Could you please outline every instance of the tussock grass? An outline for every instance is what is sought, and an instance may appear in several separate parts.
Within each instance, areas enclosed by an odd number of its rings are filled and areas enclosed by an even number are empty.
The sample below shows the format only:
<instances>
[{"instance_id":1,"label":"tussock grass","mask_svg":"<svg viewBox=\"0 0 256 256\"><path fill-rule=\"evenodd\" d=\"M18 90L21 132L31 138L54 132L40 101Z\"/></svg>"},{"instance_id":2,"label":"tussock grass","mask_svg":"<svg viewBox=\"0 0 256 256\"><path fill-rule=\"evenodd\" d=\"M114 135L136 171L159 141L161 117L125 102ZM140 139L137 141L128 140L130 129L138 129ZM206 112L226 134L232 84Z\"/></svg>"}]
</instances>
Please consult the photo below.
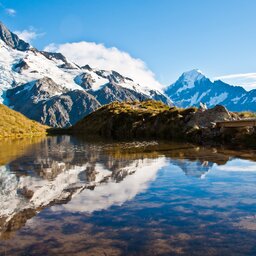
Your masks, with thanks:
<instances>
[{"instance_id":1,"label":"tussock grass","mask_svg":"<svg viewBox=\"0 0 256 256\"><path fill-rule=\"evenodd\" d=\"M240 112L236 113L240 116L238 117L245 118L256 118L256 113L255 112L243 111L245 112Z\"/></svg>"},{"instance_id":2,"label":"tussock grass","mask_svg":"<svg viewBox=\"0 0 256 256\"><path fill-rule=\"evenodd\" d=\"M129 102L114 102L101 108L87 116L76 124L71 129L71 133L81 134L91 136L99 135L105 137L121 139L146 138L167 138L180 137L184 134L181 130L181 124L183 119L192 112L198 111L196 108L185 109L173 107L170 107L159 101L149 100L140 102L139 101Z\"/></svg>"},{"instance_id":3,"label":"tussock grass","mask_svg":"<svg viewBox=\"0 0 256 256\"><path fill-rule=\"evenodd\" d=\"M35 121L29 119L20 113L17 112L7 107L2 104L0 104L0 139L3 138L8 137L17 138L33 136L40 136L46 133L47 126L42 125Z\"/></svg>"}]
</instances>

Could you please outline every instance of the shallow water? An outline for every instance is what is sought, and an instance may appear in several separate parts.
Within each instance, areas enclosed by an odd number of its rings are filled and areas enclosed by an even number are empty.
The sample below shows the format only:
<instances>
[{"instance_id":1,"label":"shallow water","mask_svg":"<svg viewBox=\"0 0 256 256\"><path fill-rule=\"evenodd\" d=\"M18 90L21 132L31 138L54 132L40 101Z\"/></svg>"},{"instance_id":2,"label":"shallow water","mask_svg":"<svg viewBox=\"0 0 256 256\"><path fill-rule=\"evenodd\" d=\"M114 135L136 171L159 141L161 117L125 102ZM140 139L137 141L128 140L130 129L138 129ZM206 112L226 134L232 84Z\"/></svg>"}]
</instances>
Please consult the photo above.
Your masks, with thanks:
<instances>
[{"instance_id":1,"label":"shallow water","mask_svg":"<svg viewBox=\"0 0 256 256\"><path fill-rule=\"evenodd\" d=\"M0 255L256 255L256 157L255 152L202 148L187 144L173 144L161 142L135 142L131 143L89 142L66 136L61 136L32 141L25 140L17 141L0 141Z\"/></svg>"}]
</instances>

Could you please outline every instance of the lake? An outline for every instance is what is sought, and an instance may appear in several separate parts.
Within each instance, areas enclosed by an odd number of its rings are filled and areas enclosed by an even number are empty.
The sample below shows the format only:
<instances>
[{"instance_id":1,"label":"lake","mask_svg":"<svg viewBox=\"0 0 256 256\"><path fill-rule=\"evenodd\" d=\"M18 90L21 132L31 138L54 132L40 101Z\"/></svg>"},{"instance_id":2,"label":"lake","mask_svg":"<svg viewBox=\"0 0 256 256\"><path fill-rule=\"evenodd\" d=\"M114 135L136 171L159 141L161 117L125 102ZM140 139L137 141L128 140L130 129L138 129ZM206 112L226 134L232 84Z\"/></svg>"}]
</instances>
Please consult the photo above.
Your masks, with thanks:
<instances>
[{"instance_id":1,"label":"lake","mask_svg":"<svg viewBox=\"0 0 256 256\"><path fill-rule=\"evenodd\" d=\"M256 155L254 151L239 151L221 148L203 148L191 144L171 143L152 141L126 142L110 142L90 141L67 136L59 136L32 140L0 141L0 255L208 255L256 255Z\"/></svg>"}]
</instances>

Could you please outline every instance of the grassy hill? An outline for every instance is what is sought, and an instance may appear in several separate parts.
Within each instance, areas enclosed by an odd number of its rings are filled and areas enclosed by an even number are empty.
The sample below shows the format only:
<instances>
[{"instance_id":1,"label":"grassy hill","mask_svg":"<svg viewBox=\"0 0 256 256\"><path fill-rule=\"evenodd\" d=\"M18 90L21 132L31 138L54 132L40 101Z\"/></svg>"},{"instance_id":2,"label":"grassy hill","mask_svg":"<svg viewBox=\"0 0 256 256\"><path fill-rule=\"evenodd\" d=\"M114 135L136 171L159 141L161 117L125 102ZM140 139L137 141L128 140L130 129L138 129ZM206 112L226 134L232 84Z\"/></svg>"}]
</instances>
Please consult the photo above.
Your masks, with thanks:
<instances>
[{"instance_id":1,"label":"grassy hill","mask_svg":"<svg viewBox=\"0 0 256 256\"><path fill-rule=\"evenodd\" d=\"M14 137L18 138L20 137L35 136L40 136L45 134L48 127L40 124L35 121L33 121L29 119L23 115L1 104L0 105L0 138L10 137Z\"/></svg>"},{"instance_id":2,"label":"grassy hill","mask_svg":"<svg viewBox=\"0 0 256 256\"><path fill-rule=\"evenodd\" d=\"M239 115L228 111L224 106L217 106L211 109L203 111L196 108L189 108L185 109L173 107L169 107L160 102L150 100L141 102L114 102L108 105L104 106L82 119L72 127L66 130L66 132L74 135L83 136L90 138L102 137L110 139L124 140L143 139L159 139L176 140L196 143L201 144L215 145L226 144L241 146L256 147L256 131L252 127L232 128L219 129L215 122L231 120L239 120Z\"/></svg>"},{"instance_id":3,"label":"grassy hill","mask_svg":"<svg viewBox=\"0 0 256 256\"><path fill-rule=\"evenodd\" d=\"M71 133L93 136L97 135L109 138L120 139L147 138L169 138L167 139L177 138L184 135L184 133L180 128L184 119L188 114L197 110L196 108L182 109L171 107L171 108L161 102L149 100L150 101L137 102L139 101L131 102L114 102L101 108L87 116L77 123L71 128Z\"/></svg>"}]
</instances>

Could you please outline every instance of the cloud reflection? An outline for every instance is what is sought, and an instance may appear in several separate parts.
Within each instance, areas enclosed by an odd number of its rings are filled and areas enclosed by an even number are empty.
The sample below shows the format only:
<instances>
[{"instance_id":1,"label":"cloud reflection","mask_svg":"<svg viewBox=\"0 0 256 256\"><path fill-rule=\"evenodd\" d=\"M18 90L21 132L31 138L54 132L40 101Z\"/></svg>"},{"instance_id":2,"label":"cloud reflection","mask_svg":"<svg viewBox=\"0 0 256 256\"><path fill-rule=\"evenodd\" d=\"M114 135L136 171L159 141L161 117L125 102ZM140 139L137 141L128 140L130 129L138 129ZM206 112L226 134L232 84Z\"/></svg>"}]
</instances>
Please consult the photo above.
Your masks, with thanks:
<instances>
[{"instance_id":1,"label":"cloud reflection","mask_svg":"<svg viewBox=\"0 0 256 256\"><path fill-rule=\"evenodd\" d=\"M124 169L131 174L117 184L114 179L106 183L101 184L93 190L85 190L75 197L68 204L54 207L52 209L56 211L62 211L64 210L74 212L76 211L81 212L87 212L91 213L97 210L101 210L106 209L114 205L121 205L125 202L134 198L138 194L146 190L151 182L156 178L157 172L167 164L166 158L162 157L157 159L150 159L136 160Z\"/></svg>"}]
</instances>

